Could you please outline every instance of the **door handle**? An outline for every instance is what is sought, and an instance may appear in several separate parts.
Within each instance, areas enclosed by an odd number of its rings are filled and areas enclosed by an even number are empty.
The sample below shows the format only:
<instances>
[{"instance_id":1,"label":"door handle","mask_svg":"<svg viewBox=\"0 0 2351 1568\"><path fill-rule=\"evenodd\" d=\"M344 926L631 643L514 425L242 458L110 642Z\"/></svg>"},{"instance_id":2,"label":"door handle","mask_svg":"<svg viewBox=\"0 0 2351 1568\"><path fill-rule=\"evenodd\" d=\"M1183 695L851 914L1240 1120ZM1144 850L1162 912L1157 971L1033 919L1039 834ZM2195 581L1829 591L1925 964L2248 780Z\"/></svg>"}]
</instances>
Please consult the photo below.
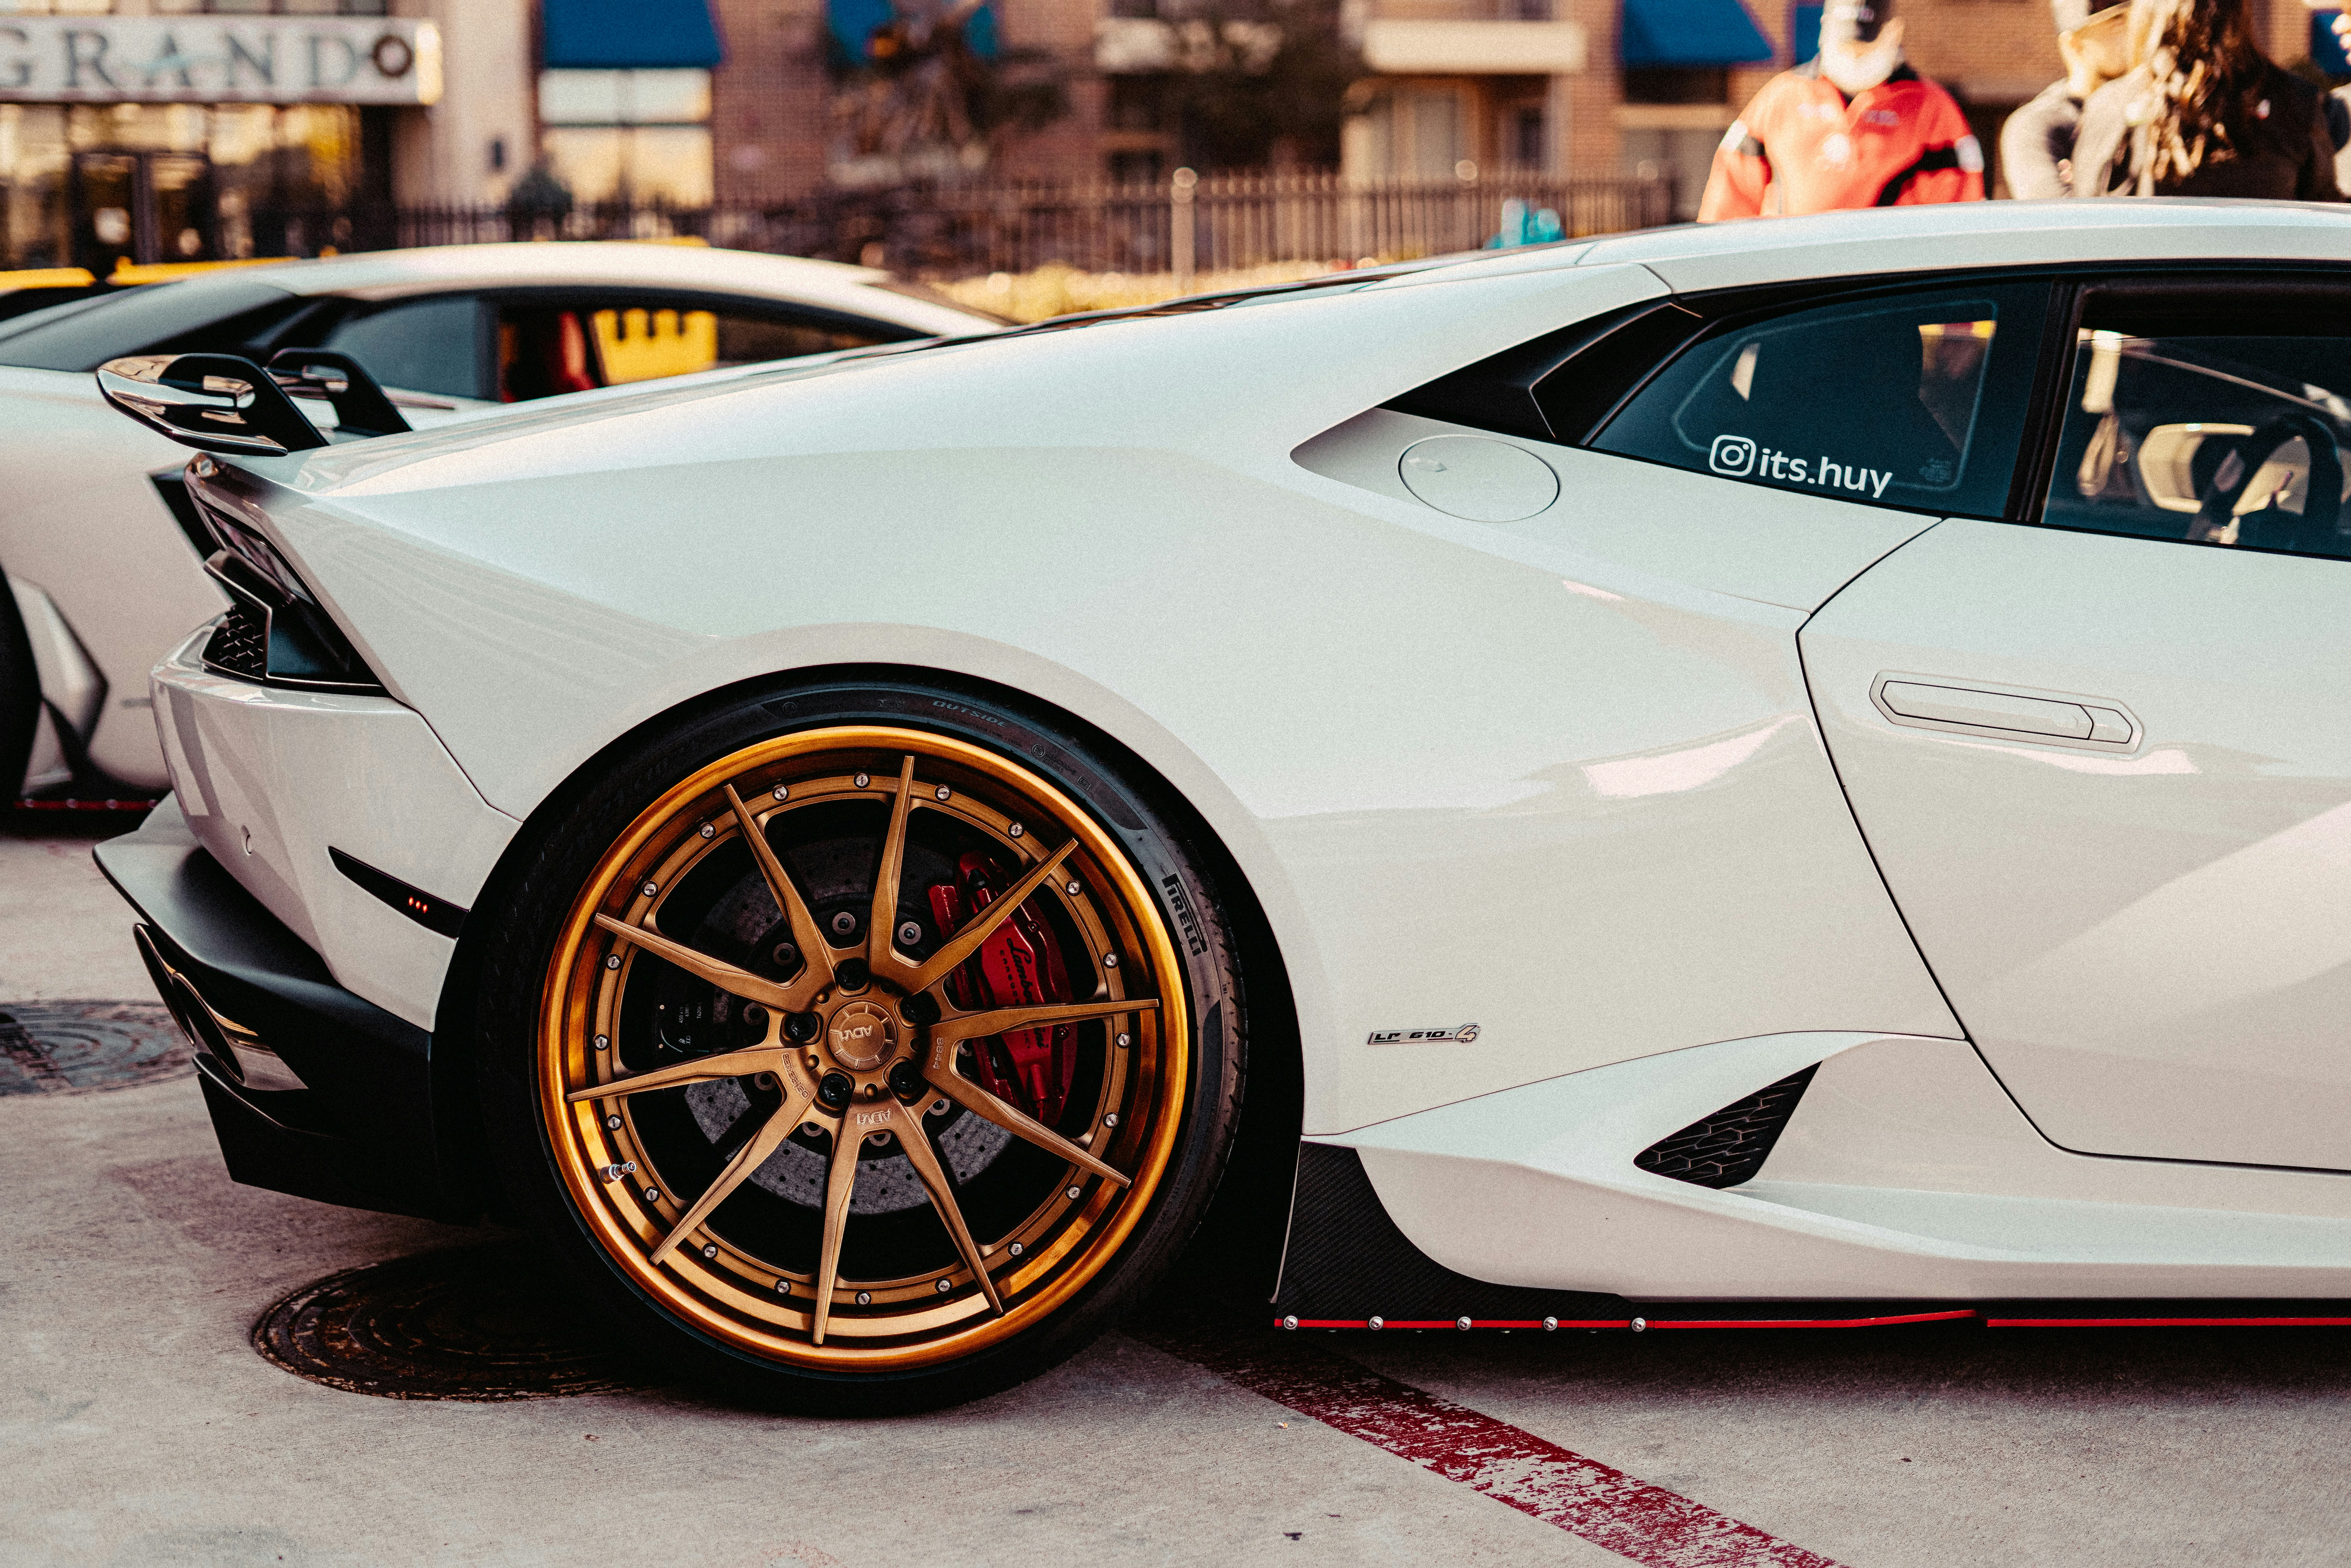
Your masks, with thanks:
<instances>
[{"instance_id":1,"label":"door handle","mask_svg":"<svg viewBox=\"0 0 2351 1568\"><path fill-rule=\"evenodd\" d=\"M2138 726L2123 709L2092 701L2033 695L1949 684L1927 678L1881 675L1874 694L1878 706L1892 722L1915 727L1951 727L1991 735L2023 736L2116 747L2129 747L2137 737Z\"/></svg>"}]
</instances>

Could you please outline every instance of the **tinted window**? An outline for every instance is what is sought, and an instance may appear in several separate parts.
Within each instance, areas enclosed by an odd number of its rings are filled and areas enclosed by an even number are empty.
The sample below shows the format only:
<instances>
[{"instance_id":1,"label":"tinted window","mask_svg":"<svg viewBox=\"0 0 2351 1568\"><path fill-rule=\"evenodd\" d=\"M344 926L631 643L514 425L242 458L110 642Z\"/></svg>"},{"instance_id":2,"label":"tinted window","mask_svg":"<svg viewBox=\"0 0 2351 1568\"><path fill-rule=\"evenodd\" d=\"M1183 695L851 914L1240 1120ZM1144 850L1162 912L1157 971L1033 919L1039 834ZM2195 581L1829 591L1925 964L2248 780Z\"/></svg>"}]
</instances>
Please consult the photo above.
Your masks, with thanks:
<instances>
[{"instance_id":1,"label":"tinted window","mask_svg":"<svg viewBox=\"0 0 2351 1568\"><path fill-rule=\"evenodd\" d=\"M1727 326L1706 334L1641 391L1593 444L1596 448L1733 478L1864 502L1956 514L1998 517L2003 513L2030 390L2046 287L2033 283L1855 300Z\"/></svg>"},{"instance_id":2,"label":"tinted window","mask_svg":"<svg viewBox=\"0 0 2351 1568\"><path fill-rule=\"evenodd\" d=\"M498 397L509 402L675 376L732 365L864 347L920 336L903 328L827 313L753 307L738 301L712 301L703 307L692 296L584 297L507 300L497 307Z\"/></svg>"},{"instance_id":3,"label":"tinted window","mask_svg":"<svg viewBox=\"0 0 2351 1568\"><path fill-rule=\"evenodd\" d=\"M87 372L113 358L145 352L250 352L281 325L309 307L310 302L256 280L220 277L137 287L100 300L67 306L0 327L0 364Z\"/></svg>"},{"instance_id":4,"label":"tinted window","mask_svg":"<svg viewBox=\"0 0 2351 1568\"><path fill-rule=\"evenodd\" d=\"M2065 527L2208 544L2338 557L2351 555L2345 524L2343 443L2351 428L2351 338L2302 334L2150 336L2092 328L2080 332L2057 457L2043 520Z\"/></svg>"},{"instance_id":5,"label":"tinted window","mask_svg":"<svg viewBox=\"0 0 2351 1568\"><path fill-rule=\"evenodd\" d=\"M479 302L468 294L404 300L346 319L319 346L352 354L383 386L468 398L483 397Z\"/></svg>"}]
</instances>

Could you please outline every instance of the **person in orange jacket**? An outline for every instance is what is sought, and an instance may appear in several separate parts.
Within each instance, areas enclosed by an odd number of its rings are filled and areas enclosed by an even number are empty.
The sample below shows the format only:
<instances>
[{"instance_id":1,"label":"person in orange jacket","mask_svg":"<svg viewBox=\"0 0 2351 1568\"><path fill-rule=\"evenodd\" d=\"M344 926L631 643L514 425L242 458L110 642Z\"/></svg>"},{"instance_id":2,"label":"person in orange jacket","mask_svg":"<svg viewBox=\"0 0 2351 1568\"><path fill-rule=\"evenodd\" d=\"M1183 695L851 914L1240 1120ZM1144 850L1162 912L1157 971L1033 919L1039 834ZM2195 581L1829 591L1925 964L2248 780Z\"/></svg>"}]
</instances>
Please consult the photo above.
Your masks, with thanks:
<instances>
[{"instance_id":1,"label":"person in orange jacket","mask_svg":"<svg viewBox=\"0 0 2351 1568\"><path fill-rule=\"evenodd\" d=\"M1892 16L1894 0L1833 0L1823 8L1818 57L1770 80L1729 131L1716 153L1698 222L1886 205L1983 200L1983 152L1957 103L1943 87L1921 78L1903 61L1903 22Z\"/></svg>"}]
</instances>

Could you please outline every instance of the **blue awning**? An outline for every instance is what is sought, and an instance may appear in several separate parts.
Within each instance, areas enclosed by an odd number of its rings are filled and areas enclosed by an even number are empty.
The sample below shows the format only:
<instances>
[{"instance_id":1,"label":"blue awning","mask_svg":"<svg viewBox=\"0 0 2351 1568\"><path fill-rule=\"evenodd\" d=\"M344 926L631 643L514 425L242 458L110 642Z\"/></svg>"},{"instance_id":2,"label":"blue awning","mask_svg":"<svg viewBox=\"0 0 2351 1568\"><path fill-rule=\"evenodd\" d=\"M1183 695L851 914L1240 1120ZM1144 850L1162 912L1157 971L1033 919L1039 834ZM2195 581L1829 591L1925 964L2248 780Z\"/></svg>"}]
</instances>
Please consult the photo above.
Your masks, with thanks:
<instances>
[{"instance_id":1,"label":"blue awning","mask_svg":"<svg viewBox=\"0 0 2351 1568\"><path fill-rule=\"evenodd\" d=\"M723 62L724 52L707 0L542 0L543 64L549 68L714 68Z\"/></svg>"},{"instance_id":2,"label":"blue awning","mask_svg":"<svg viewBox=\"0 0 2351 1568\"><path fill-rule=\"evenodd\" d=\"M1624 0L1620 46L1620 60L1625 68L1670 68L1713 67L1767 62L1774 59L1774 50L1740 0Z\"/></svg>"}]
</instances>

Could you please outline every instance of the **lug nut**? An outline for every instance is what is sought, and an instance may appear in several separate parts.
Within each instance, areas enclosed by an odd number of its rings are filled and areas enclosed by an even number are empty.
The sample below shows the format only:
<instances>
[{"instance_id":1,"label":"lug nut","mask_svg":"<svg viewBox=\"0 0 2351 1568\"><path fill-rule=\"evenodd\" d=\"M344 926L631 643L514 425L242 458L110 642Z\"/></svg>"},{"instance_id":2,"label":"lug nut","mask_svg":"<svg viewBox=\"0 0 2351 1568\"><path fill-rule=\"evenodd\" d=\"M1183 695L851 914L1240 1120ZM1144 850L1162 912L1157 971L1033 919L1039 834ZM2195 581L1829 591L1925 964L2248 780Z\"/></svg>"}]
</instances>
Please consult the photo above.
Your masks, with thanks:
<instances>
[{"instance_id":1,"label":"lug nut","mask_svg":"<svg viewBox=\"0 0 2351 1568\"><path fill-rule=\"evenodd\" d=\"M871 982L871 971L862 958L851 958L842 962L836 970L836 978L841 990L849 992L862 991Z\"/></svg>"},{"instance_id":2,"label":"lug nut","mask_svg":"<svg viewBox=\"0 0 2351 1568\"><path fill-rule=\"evenodd\" d=\"M913 946L920 941L922 936L922 928L918 923L910 920L901 924L896 931L897 940L901 946Z\"/></svg>"},{"instance_id":3,"label":"lug nut","mask_svg":"<svg viewBox=\"0 0 2351 1568\"><path fill-rule=\"evenodd\" d=\"M899 1013L909 1023L924 1025L936 1022L939 1015L936 1000L926 993L906 998L900 1005Z\"/></svg>"},{"instance_id":4,"label":"lug nut","mask_svg":"<svg viewBox=\"0 0 2351 1568\"><path fill-rule=\"evenodd\" d=\"M827 1073L818 1085L817 1097L820 1103L832 1110L846 1108L854 1096L854 1083L845 1075L838 1072Z\"/></svg>"},{"instance_id":5,"label":"lug nut","mask_svg":"<svg viewBox=\"0 0 2351 1568\"><path fill-rule=\"evenodd\" d=\"M911 1103L924 1093L925 1087L919 1072L912 1060L902 1060L891 1067L888 1076L890 1088L899 1098Z\"/></svg>"},{"instance_id":6,"label":"lug nut","mask_svg":"<svg viewBox=\"0 0 2351 1568\"><path fill-rule=\"evenodd\" d=\"M783 1032L786 1038L796 1043L804 1044L814 1040L820 1030L821 1021L814 1012L803 1011L788 1015L784 1020Z\"/></svg>"}]
</instances>

